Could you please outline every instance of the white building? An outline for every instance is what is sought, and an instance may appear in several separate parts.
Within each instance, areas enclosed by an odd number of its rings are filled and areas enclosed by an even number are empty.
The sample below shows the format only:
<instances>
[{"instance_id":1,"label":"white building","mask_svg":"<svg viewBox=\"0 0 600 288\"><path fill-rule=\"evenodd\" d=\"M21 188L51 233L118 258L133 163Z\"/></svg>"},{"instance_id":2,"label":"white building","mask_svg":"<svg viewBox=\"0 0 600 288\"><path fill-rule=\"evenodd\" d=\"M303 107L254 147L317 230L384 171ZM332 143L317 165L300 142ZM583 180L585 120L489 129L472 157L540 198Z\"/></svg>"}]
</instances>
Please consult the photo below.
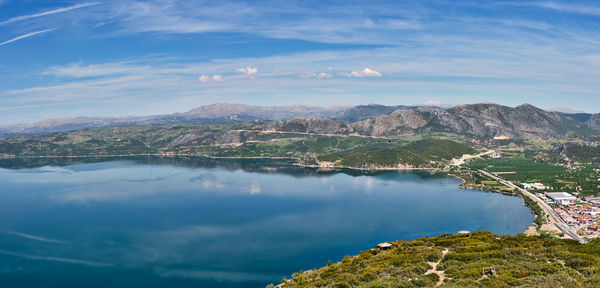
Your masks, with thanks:
<instances>
[{"instance_id":1,"label":"white building","mask_svg":"<svg viewBox=\"0 0 600 288\"><path fill-rule=\"evenodd\" d=\"M574 203L577 202L577 198L570 194L565 192L561 192L549 193L547 192L543 194L557 204L562 205L569 205Z\"/></svg>"},{"instance_id":2,"label":"white building","mask_svg":"<svg viewBox=\"0 0 600 288\"><path fill-rule=\"evenodd\" d=\"M544 184L540 183L522 183L523 188L527 190L543 190L547 188Z\"/></svg>"}]
</instances>

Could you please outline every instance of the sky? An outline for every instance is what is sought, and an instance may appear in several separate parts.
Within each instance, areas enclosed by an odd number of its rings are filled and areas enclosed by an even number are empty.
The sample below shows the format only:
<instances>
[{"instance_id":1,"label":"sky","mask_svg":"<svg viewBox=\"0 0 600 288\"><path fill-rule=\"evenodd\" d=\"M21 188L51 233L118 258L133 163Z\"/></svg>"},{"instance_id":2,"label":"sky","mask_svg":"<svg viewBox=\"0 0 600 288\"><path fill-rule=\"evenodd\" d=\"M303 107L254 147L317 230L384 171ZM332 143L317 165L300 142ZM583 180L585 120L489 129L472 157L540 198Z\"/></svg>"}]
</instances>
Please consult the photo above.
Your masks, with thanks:
<instances>
[{"instance_id":1,"label":"sky","mask_svg":"<svg viewBox=\"0 0 600 288\"><path fill-rule=\"evenodd\" d=\"M150 1L62 1L0 0L0 125L32 122L44 119L84 116L150 115L187 111L201 105L224 102L257 105L306 105L363 104L374 103L390 105L433 103L470 103L491 102L512 106L529 103L540 107L599 113L600 107L600 3L593 1L430 1L426 0L404 1L174 1L170 0Z\"/></svg>"}]
</instances>

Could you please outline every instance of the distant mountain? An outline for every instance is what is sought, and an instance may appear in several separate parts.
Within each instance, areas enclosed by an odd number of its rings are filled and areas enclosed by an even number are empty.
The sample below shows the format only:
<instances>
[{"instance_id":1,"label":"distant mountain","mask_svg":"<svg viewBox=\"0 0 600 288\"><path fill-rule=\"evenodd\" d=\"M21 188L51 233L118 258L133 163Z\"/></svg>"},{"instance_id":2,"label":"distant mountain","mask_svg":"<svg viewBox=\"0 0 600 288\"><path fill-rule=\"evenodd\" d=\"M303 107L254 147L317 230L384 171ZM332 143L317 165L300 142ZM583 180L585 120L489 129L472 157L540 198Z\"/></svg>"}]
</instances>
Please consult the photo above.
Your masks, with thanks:
<instances>
[{"instance_id":1,"label":"distant mountain","mask_svg":"<svg viewBox=\"0 0 600 288\"><path fill-rule=\"evenodd\" d=\"M346 123L351 123L361 121L369 118L376 117L382 115L389 114L397 110L413 110L419 107L417 106L406 106L402 105L394 106L388 106L376 104L371 104L367 105L360 105L344 110L341 114L334 117L334 119Z\"/></svg>"},{"instance_id":2,"label":"distant mountain","mask_svg":"<svg viewBox=\"0 0 600 288\"><path fill-rule=\"evenodd\" d=\"M358 133L373 135L393 135L412 134L429 131L436 132L449 132L466 135L484 139L494 138L499 139L513 138L524 139L560 139L591 134L598 134L600 131L591 130L583 124L559 113L553 112L548 112L528 104L521 105L514 108L495 104L471 104L469 105L460 105L446 110L434 109L399 110L389 115L382 116L356 123L355 128Z\"/></svg>"},{"instance_id":3,"label":"distant mountain","mask_svg":"<svg viewBox=\"0 0 600 288\"><path fill-rule=\"evenodd\" d=\"M202 106L184 113L172 115L185 119L226 119L247 121L248 120L283 120L297 118L329 118L340 112L352 107L347 105L335 105L324 107L304 105L282 106L256 106L237 104L220 103L210 105Z\"/></svg>"},{"instance_id":4,"label":"distant mountain","mask_svg":"<svg viewBox=\"0 0 600 288\"><path fill-rule=\"evenodd\" d=\"M192 123L196 124L225 123L254 120L283 120L297 118L329 118L351 107L342 105L323 107L302 105L284 106L255 106L238 104L220 103L199 107L184 113L177 113L164 115L117 117L85 117L45 120L28 124L20 124L0 127L0 138L6 138L13 134L34 134L65 131L94 127L137 125L151 125L177 123Z\"/></svg>"},{"instance_id":5,"label":"distant mountain","mask_svg":"<svg viewBox=\"0 0 600 288\"><path fill-rule=\"evenodd\" d=\"M591 129L581 122L556 112L548 112L528 104L521 105L514 108L495 104L470 104L468 105L459 105L449 109L427 108L418 108L410 110L397 110L389 114L379 116L353 123L346 124L329 120L328 125L324 125L323 120L313 120L309 119L282 121L259 125L256 129L275 130L293 132L299 132L347 134L355 134L374 136L399 137L410 136L425 132L447 132L459 134L481 139L563 139L573 137L583 137L600 134L600 131Z\"/></svg>"},{"instance_id":6,"label":"distant mountain","mask_svg":"<svg viewBox=\"0 0 600 288\"><path fill-rule=\"evenodd\" d=\"M89 117L47 120L34 123L0 127L0 139L17 135L65 131L91 127L169 124L181 123L204 124L234 123L241 121L262 120L249 126L254 130L262 130L346 135L357 134L373 136L402 137L427 132L449 132L481 139L561 139L573 137L597 136L600 132L600 114L589 114L581 113L573 114L545 111L529 104L524 104L513 108L496 104L477 104L459 105L448 109L425 106L387 106L374 104L354 106L335 106L323 107L299 105L291 106L257 106L223 103L203 106L184 113L137 117Z\"/></svg>"},{"instance_id":7,"label":"distant mountain","mask_svg":"<svg viewBox=\"0 0 600 288\"><path fill-rule=\"evenodd\" d=\"M596 114L593 114L585 123L587 126L593 129L600 130L600 113Z\"/></svg>"},{"instance_id":8,"label":"distant mountain","mask_svg":"<svg viewBox=\"0 0 600 288\"><path fill-rule=\"evenodd\" d=\"M584 124L589 127L593 129L600 130L600 113L596 114L584 113L560 113L567 117Z\"/></svg>"}]
</instances>

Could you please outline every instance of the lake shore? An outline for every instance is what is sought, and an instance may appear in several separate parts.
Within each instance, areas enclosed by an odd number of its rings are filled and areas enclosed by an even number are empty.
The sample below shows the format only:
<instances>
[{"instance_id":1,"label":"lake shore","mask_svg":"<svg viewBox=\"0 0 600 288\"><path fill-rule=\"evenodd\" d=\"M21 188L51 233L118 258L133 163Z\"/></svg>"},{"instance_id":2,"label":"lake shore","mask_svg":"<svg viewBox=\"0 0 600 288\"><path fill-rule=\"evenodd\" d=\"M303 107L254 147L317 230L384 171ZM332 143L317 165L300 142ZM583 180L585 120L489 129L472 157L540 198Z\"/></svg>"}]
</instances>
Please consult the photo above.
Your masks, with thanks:
<instances>
[{"instance_id":1,"label":"lake shore","mask_svg":"<svg viewBox=\"0 0 600 288\"><path fill-rule=\"evenodd\" d=\"M314 165L297 163L297 158L292 157L270 156L214 156L201 154L179 153L175 154L155 153L140 153L138 154L122 154L100 155L33 155L29 156L1 155L0 159L15 159L19 158L34 159L61 159L59 158L70 159L101 158L140 157L156 157L165 158L188 157L197 157L211 159L221 159L242 160L246 159L253 160L258 160L262 159L267 160L287 160L294 161L293 165L308 168L314 168L326 171L344 169L362 171L426 171L434 173L441 173L446 172L446 175L459 179L462 183L458 186L463 189L468 189L479 190L508 195L518 196L523 199L524 205L528 207L534 215L538 216L527 204L523 195L488 189L482 189L463 187L468 181L462 177L453 173L448 173L447 167L443 168L431 167L413 167L408 165L404 165L393 167L358 167L339 165ZM522 233L531 233L529 227Z\"/></svg>"}]
</instances>

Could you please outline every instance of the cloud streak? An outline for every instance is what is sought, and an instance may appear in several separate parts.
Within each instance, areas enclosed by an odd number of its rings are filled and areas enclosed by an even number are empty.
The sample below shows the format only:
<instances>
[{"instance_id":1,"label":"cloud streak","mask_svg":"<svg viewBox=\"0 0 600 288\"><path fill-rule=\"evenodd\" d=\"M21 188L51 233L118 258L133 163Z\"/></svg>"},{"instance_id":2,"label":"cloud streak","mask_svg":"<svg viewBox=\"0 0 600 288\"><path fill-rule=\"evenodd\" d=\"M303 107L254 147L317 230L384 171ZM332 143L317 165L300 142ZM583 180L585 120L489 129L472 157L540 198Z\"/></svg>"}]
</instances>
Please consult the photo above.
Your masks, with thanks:
<instances>
[{"instance_id":1,"label":"cloud streak","mask_svg":"<svg viewBox=\"0 0 600 288\"><path fill-rule=\"evenodd\" d=\"M56 29L52 28L54 29L48 29L37 31L22 35L16 37L1 43L0 42L0 46L3 46L16 41L20 40L37 35L49 32L56 30Z\"/></svg>"},{"instance_id":2,"label":"cloud streak","mask_svg":"<svg viewBox=\"0 0 600 288\"><path fill-rule=\"evenodd\" d=\"M13 231L5 231L6 235L7 234L13 235L28 239L42 242L53 243L62 244L66 244L67 242L60 240L52 239L34 235L19 232Z\"/></svg>"},{"instance_id":3,"label":"cloud streak","mask_svg":"<svg viewBox=\"0 0 600 288\"><path fill-rule=\"evenodd\" d=\"M560 12L587 15L600 16L600 7L596 6L583 5L579 4L566 3L552 2L519 2L515 3L511 3L508 5L520 6L524 6L535 7L553 10Z\"/></svg>"},{"instance_id":4,"label":"cloud streak","mask_svg":"<svg viewBox=\"0 0 600 288\"><path fill-rule=\"evenodd\" d=\"M79 4L67 7L46 11L40 13L18 16L14 17L0 22L0 26L16 22L30 19L44 16L67 12L73 10L82 8L102 4L99 2L89 2L91 3L87 3Z\"/></svg>"},{"instance_id":5,"label":"cloud streak","mask_svg":"<svg viewBox=\"0 0 600 288\"><path fill-rule=\"evenodd\" d=\"M76 259L57 257L34 255L19 253L9 252L11 251L0 250L0 254L12 256L32 260L38 260L56 262L70 264L74 264L87 266L98 267L106 267L113 266L113 264L100 262L91 261Z\"/></svg>"}]
</instances>

